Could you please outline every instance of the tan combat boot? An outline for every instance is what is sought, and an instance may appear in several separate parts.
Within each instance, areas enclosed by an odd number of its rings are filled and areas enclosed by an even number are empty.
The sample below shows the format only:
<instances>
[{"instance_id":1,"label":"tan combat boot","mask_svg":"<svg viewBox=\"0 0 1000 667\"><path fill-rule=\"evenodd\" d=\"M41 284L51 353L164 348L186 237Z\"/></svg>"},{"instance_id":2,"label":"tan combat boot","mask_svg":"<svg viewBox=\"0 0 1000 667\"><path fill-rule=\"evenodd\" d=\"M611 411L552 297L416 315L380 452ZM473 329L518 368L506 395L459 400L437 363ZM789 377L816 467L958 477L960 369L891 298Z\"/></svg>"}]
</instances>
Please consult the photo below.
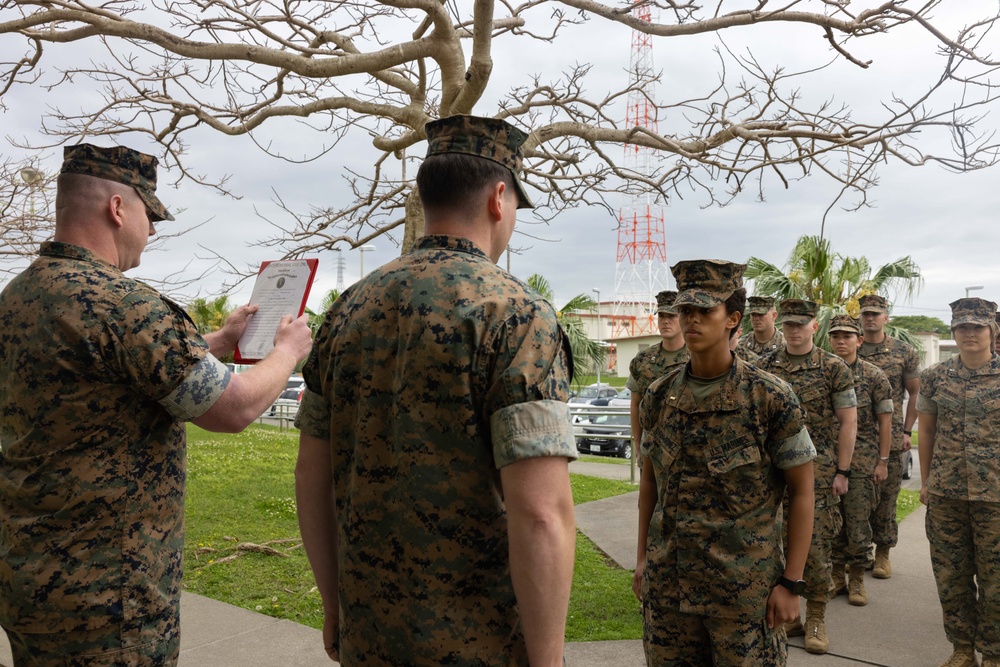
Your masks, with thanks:
<instances>
[{"instance_id":1,"label":"tan combat boot","mask_svg":"<svg viewBox=\"0 0 1000 667\"><path fill-rule=\"evenodd\" d=\"M979 667L979 663L975 655L974 648L970 645L955 644L954 651L947 661L940 666L943 667Z\"/></svg>"},{"instance_id":2,"label":"tan combat boot","mask_svg":"<svg viewBox=\"0 0 1000 667\"><path fill-rule=\"evenodd\" d=\"M845 564L841 563L833 563L832 577L833 585L830 595L831 599L840 595L846 594L848 592L848 588L845 576Z\"/></svg>"},{"instance_id":3,"label":"tan combat boot","mask_svg":"<svg viewBox=\"0 0 1000 667\"><path fill-rule=\"evenodd\" d=\"M830 645L825 625L825 617L826 601L808 600L807 605L805 628L805 648L809 653L818 654L826 654Z\"/></svg>"},{"instance_id":4,"label":"tan combat boot","mask_svg":"<svg viewBox=\"0 0 1000 667\"><path fill-rule=\"evenodd\" d=\"M1000 655L984 655L982 663L982 667L1000 667Z\"/></svg>"},{"instance_id":5,"label":"tan combat boot","mask_svg":"<svg viewBox=\"0 0 1000 667\"><path fill-rule=\"evenodd\" d=\"M801 615L792 621L785 623L786 637L793 637L804 636L805 632L801 617Z\"/></svg>"},{"instance_id":6,"label":"tan combat boot","mask_svg":"<svg viewBox=\"0 0 1000 667\"><path fill-rule=\"evenodd\" d=\"M854 606L864 606L868 604L868 598L864 583L864 579L865 565L851 565L849 569L849 578L848 587L849 603Z\"/></svg>"},{"instance_id":7,"label":"tan combat boot","mask_svg":"<svg viewBox=\"0 0 1000 667\"><path fill-rule=\"evenodd\" d=\"M889 558L889 547L885 546L877 546L875 554L875 563L872 571L873 577L880 579L887 579L891 577L892 573L892 567Z\"/></svg>"}]
</instances>

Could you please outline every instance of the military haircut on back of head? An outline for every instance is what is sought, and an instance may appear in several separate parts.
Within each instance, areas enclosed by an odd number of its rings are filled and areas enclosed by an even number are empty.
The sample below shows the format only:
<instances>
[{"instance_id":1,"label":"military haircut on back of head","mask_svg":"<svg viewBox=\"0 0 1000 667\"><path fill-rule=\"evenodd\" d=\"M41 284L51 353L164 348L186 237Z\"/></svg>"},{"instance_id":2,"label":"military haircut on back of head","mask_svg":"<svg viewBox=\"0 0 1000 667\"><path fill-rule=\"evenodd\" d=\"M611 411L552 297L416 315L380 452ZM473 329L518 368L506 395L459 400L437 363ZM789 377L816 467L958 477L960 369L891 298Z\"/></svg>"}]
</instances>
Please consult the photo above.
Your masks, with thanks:
<instances>
[{"instance_id":1,"label":"military haircut on back of head","mask_svg":"<svg viewBox=\"0 0 1000 667\"><path fill-rule=\"evenodd\" d=\"M56 211L59 218L66 213L66 209L79 209L70 211L74 214L85 214L85 209L95 204L103 205L107 198L117 194L127 201L134 201L130 198L142 199L139 194L132 186L90 175L75 173L60 173L57 178Z\"/></svg>"},{"instance_id":2,"label":"military haircut on back of head","mask_svg":"<svg viewBox=\"0 0 1000 667\"><path fill-rule=\"evenodd\" d=\"M426 157L418 170L417 184L422 204L428 211L441 211L466 209L474 205L476 198L482 196L486 188L491 188L498 182L504 182L508 192L517 197L512 173L503 166L490 160L462 153L443 153Z\"/></svg>"}]
</instances>

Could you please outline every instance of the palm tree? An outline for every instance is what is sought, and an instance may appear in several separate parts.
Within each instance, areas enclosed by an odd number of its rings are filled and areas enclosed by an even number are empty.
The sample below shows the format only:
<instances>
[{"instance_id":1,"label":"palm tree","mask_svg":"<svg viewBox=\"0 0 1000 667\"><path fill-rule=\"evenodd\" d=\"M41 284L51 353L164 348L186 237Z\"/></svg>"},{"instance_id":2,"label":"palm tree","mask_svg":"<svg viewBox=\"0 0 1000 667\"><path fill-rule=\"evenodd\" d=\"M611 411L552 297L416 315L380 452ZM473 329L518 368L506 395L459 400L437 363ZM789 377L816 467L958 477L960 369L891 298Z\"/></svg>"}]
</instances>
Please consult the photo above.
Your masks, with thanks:
<instances>
[{"instance_id":1,"label":"palm tree","mask_svg":"<svg viewBox=\"0 0 1000 667\"><path fill-rule=\"evenodd\" d=\"M749 259L745 277L754 282L754 294L775 297L776 301L792 298L811 300L821 305L818 317L819 329L814 342L825 349L830 349L827 334L830 319L837 313L846 313L857 318L860 312L859 297L869 294L880 294L892 302L897 295L908 301L921 289L923 282L919 267L910 256L905 256L874 270L866 257L848 257L832 251L830 241L817 236L802 236L798 240L783 270L754 256ZM920 349L919 341L908 331L891 325L886 325L886 333Z\"/></svg>"},{"instance_id":2,"label":"palm tree","mask_svg":"<svg viewBox=\"0 0 1000 667\"><path fill-rule=\"evenodd\" d=\"M314 334L322 323L327 312L340 295L340 291L336 289L330 289L325 295L322 301L321 306L319 311L313 311L307 307L305 311L309 317L309 325Z\"/></svg>"},{"instance_id":3,"label":"palm tree","mask_svg":"<svg viewBox=\"0 0 1000 667\"><path fill-rule=\"evenodd\" d=\"M578 311L593 311L597 306L596 301L584 294L579 294L566 303L561 309L557 309L557 316L562 327L566 333L572 350L574 363L573 375L579 377L598 364L603 364L606 356L606 350L597 342L586 337L582 320L571 313ZM534 289L551 304L554 297L550 283L541 274L533 274L527 278L528 285Z\"/></svg>"},{"instance_id":4,"label":"palm tree","mask_svg":"<svg viewBox=\"0 0 1000 667\"><path fill-rule=\"evenodd\" d=\"M204 298L197 298L192 301L188 309L190 316L195 323L200 333L204 334L219 330L224 324L226 320L235 309L229 302L228 296L220 296L210 301Z\"/></svg>"}]
</instances>

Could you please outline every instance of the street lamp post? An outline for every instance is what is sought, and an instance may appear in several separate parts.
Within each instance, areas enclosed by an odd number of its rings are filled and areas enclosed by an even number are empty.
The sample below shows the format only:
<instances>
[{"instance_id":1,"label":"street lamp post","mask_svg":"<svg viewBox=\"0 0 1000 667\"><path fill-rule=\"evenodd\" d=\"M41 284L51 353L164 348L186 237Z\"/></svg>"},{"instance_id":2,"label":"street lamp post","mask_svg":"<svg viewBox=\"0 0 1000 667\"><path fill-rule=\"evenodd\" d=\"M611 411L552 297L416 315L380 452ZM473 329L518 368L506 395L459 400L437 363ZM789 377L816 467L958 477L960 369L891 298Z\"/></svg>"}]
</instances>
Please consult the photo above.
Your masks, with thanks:
<instances>
[{"instance_id":1,"label":"street lamp post","mask_svg":"<svg viewBox=\"0 0 1000 667\"><path fill-rule=\"evenodd\" d=\"M976 286L971 286L965 287L965 297L968 298L971 291L982 290L984 289L984 286L980 285Z\"/></svg>"},{"instance_id":2,"label":"street lamp post","mask_svg":"<svg viewBox=\"0 0 1000 667\"><path fill-rule=\"evenodd\" d=\"M600 357L600 353L603 349L602 342L601 313L600 289L594 288L591 290L597 294L597 333L599 352L598 350L597 369L597 381L598 387L600 386L601 376L601 367L604 363Z\"/></svg>"},{"instance_id":3,"label":"street lamp post","mask_svg":"<svg viewBox=\"0 0 1000 667\"><path fill-rule=\"evenodd\" d=\"M374 245L363 245L358 248L360 255L360 275L359 280L365 276L364 265L364 253L367 251L372 251L376 249Z\"/></svg>"}]
</instances>

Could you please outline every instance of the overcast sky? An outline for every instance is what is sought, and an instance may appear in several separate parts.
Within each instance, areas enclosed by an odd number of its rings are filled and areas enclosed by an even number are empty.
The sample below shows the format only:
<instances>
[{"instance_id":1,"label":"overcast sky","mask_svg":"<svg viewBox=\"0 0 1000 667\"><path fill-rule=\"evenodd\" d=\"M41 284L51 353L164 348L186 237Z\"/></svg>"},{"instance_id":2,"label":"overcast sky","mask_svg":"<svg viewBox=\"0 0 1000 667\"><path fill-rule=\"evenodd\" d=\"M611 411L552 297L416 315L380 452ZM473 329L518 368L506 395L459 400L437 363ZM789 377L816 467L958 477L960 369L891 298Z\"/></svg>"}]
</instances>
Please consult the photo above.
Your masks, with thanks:
<instances>
[{"instance_id":1,"label":"overcast sky","mask_svg":"<svg viewBox=\"0 0 1000 667\"><path fill-rule=\"evenodd\" d=\"M873 193L874 207L850 214L836 208L827 219L826 233L838 253L867 256L875 267L908 254L923 268L924 289L910 304L896 303L895 314L924 314L949 319L948 302L964 295L965 286L984 285L974 294L1000 301L1000 266L996 260L997 169L955 176L935 166L916 168L891 163L880 168L881 183ZM232 174L228 186L243 198L236 201L186 182L171 188L172 173L161 173L160 197L171 210L183 209L176 224L205 224L144 257L143 264L131 275L158 278L185 267L197 274L212 265L210 247L241 268L276 256L273 250L253 246L254 241L277 233L256 211L283 225L290 221L273 202L272 188L300 211L310 205L343 205L345 169L369 170L374 152L367 136L354 137L315 162L301 166L267 157L248 138L226 138L204 131L190 147L190 164L199 172L212 175ZM773 179L762 203L749 191L727 207L708 207L698 195L672 202L665 208L668 263L706 256L743 262L752 255L782 266L798 236L819 233L822 216L839 190L830 179L817 174L784 189ZM614 298L616 218L597 207L566 211L549 224L533 224L530 213L518 219L529 236L515 236L513 244L527 249L509 259L512 273L521 278L539 272L548 278L556 292L557 307L577 293L599 289L604 302ZM587 86L595 99L623 84L629 60L630 32L592 21L553 45L497 40L494 52L494 73L488 96L474 110L486 116L496 112L495 100L526 73L554 74L577 62L594 64ZM926 87L937 74L933 44L913 29L906 34L856 41L855 54L875 62L867 71L843 62L799 82L805 102L833 98L858 106L859 114L894 92L908 94ZM751 50L767 68L805 69L825 62L832 57L818 29L807 27L784 29L762 26L724 33L726 47L739 54ZM654 40L654 62L664 75L656 95L663 103L710 88L718 74L713 50L719 37ZM46 142L38 131L47 99L44 91L21 88L7 96L8 110L0 116L5 135L35 143ZM314 131L287 125L257 137L262 141L274 141L289 155L304 155L317 144ZM310 305L315 309L326 290L336 286L334 252L319 254L320 268ZM377 249L364 255L366 271L399 255L399 246L384 236L372 242ZM200 284L202 296L215 297L228 277L218 268ZM359 252L345 250L347 285L358 278ZM79 58L79 50L47 46L46 57ZM61 148L45 151L45 169L58 170ZM237 303L248 299L251 287L248 282L230 294ZM141 136L121 141L141 150L154 150ZM995 109L982 123L989 132L1000 128ZM9 61L11 42L0 44L0 59ZM59 95L59 104L70 107L75 98ZM20 151L2 145L0 150L18 158ZM87 94L77 85L80 106L86 104ZM987 1L977 3L987 11L995 6Z\"/></svg>"}]
</instances>

